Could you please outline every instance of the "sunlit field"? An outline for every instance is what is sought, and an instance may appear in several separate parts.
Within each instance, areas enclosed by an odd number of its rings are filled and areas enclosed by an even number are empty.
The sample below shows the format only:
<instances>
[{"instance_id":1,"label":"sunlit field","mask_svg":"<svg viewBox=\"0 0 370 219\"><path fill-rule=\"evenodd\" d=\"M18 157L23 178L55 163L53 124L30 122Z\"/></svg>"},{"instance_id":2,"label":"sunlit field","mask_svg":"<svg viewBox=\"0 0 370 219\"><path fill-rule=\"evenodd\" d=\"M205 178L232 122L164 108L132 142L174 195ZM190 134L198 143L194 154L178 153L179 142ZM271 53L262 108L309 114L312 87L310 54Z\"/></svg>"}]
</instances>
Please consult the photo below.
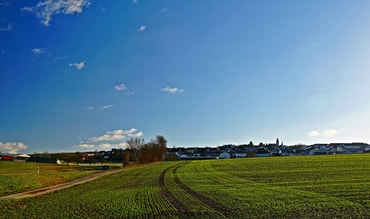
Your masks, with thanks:
<instances>
[{"instance_id":1,"label":"sunlit field","mask_svg":"<svg viewBox=\"0 0 370 219\"><path fill-rule=\"evenodd\" d=\"M69 181L89 175L94 173L96 171L81 171L81 167L78 167L73 165L69 166L65 165L50 164L29 162L22 162L0 161L0 196L2 196L30 190L52 185Z\"/></svg>"},{"instance_id":2,"label":"sunlit field","mask_svg":"<svg viewBox=\"0 0 370 219\"><path fill-rule=\"evenodd\" d=\"M370 218L370 153L360 155L339 155L251 158L222 160L162 162L140 166L90 182L60 191L33 198L0 202L0 218L151 218L155 217L166 218L315 218Z\"/></svg>"}]
</instances>

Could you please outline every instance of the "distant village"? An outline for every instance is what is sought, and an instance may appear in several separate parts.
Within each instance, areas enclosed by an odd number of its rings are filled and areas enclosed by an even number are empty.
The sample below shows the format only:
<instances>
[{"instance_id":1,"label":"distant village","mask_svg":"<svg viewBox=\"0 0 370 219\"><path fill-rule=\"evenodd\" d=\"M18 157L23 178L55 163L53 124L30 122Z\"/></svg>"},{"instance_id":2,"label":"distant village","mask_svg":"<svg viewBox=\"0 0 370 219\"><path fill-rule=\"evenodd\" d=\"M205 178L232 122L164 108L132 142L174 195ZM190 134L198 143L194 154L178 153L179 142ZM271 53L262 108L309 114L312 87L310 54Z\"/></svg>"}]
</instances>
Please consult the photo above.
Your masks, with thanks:
<instances>
[{"instance_id":1,"label":"distant village","mask_svg":"<svg viewBox=\"0 0 370 219\"><path fill-rule=\"evenodd\" d=\"M370 153L370 144L358 142L348 143L335 143L306 145L302 144L288 146L281 143L278 138L275 143L262 143L255 145L251 142L247 144L238 145L230 144L212 147L177 147L167 148L167 150L163 157L163 160L190 160L213 159L224 159L236 158L259 157L282 156L326 155L331 154L351 154ZM131 149L112 149L109 151L96 151L48 154L49 153L35 154L10 154L0 153L0 160L13 161L21 161L55 163L75 162L79 163L118 162L122 162L123 152Z\"/></svg>"},{"instance_id":2,"label":"distant village","mask_svg":"<svg viewBox=\"0 0 370 219\"><path fill-rule=\"evenodd\" d=\"M248 144L237 145L231 144L215 147L180 147L168 148L167 154L175 154L180 159L218 159L233 158L256 157L285 156L319 155L338 154L347 154L370 153L370 145L366 143L338 143L320 144L306 145L300 144L289 146L283 144L277 139L275 143L268 143L266 144L262 143L255 145L251 142Z\"/></svg>"}]
</instances>

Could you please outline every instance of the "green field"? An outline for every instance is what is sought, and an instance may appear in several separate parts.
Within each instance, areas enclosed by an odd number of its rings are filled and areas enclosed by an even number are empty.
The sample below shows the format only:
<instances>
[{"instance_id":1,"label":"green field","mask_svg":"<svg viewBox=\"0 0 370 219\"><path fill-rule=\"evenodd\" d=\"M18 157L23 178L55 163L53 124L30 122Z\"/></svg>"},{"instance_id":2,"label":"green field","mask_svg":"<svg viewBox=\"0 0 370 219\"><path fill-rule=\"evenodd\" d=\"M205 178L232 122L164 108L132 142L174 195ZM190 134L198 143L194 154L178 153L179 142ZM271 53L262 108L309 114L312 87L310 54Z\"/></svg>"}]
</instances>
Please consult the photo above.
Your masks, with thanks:
<instances>
[{"instance_id":1,"label":"green field","mask_svg":"<svg viewBox=\"0 0 370 219\"><path fill-rule=\"evenodd\" d=\"M3 196L26 191L69 181L89 175L93 174L96 171L80 171L81 167L71 166L58 165L54 164L36 163L30 162L22 162L0 161L0 196ZM38 171L38 166L39 168L39 174Z\"/></svg>"},{"instance_id":2,"label":"green field","mask_svg":"<svg viewBox=\"0 0 370 219\"><path fill-rule=\"evenodd\" d=\"M60 191L33 198L7 201L0 201L0 218L157 218L370 218L370 153L360 155L337 155L286 157L256 158L221 160L164 162L140 166L84 184Z\"/></svg>"}]
</instances>

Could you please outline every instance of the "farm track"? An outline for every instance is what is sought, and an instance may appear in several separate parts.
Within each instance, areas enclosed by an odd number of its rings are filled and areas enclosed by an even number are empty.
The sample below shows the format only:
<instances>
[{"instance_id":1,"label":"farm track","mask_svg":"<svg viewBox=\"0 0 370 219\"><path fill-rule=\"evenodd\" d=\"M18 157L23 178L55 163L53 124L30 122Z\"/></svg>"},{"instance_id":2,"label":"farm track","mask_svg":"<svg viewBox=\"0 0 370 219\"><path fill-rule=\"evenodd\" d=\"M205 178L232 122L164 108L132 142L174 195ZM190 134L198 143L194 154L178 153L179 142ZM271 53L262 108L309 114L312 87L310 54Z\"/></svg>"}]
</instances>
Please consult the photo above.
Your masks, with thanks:
<instances>
[{"instance_id":1,"label":"farm track","mask_svg":"<svg viewBox=\"0 0 370 219\"><path fill-rule=\"evenodd\" d=\"M162 172L160 176L160 182L159 182L162 192L164 195L170 202L180 213L189 215L190 216L191 214L185 205L172 194L168 189L165 184L165 180L164 179L167 172L172 169L172 172L174 176L174 180L175 184L185 192L200 202L204 204L210 208L215 210L216 211L221 215L219 216L227 217L231 210L233 210L213 200L198 193L192 189L182 182L181 181L177 175L177 170L184 165L188 164L186 163L181 163L167 168L163 171Z\"/></svg>"},{"instance_id":2,"label":"farm track","mask_svg":"<svg viewBox=\"0 0 370 219\"><path fill-rule=\"evenodd\" d=\"M189 212L189 211L184 204L173 195L168 189L165 184L165 178L166 172L175 166L179 165L180 164L175 164L177 165L171 166L162 171L160 175L159 181L159 185L163 194L168 200L180 213L184 213Z\"/></svg>"},{"instance_id":3,"label":"farm track","mask_svg":"<svg viewBox=\"0 0 370 219\"><path fill-rule=\"evenodd\" d=\"M177 185L181 188L186 192L192 196L205 204L211 208L215 209L216 210L224 215L226 215L232 210L227 207L211 199L200 194L193 190L182 182L181 181L178 177L177 174L177 169L182 166L186 164L187 163L183 163L183 164L178 166L173 169L174 179Z\"/></svg>"},{"instance_id":4,"label":"farm track","mask_svg":"<svg viewBox=\"0 0 370 219\"><path fill-rule=\"evenodd\" d=\"M95 180L103 176L105 176L123 171L125 169L120 169L116 170L102 171L101 172L78 179L72 181L54 185L37 189L25 192L9 195L0 197L0 200L5 200L16 199L27 198L42 195L47 193L56 191L71 187L94 180Z\"/></svg>"}]
</instances>

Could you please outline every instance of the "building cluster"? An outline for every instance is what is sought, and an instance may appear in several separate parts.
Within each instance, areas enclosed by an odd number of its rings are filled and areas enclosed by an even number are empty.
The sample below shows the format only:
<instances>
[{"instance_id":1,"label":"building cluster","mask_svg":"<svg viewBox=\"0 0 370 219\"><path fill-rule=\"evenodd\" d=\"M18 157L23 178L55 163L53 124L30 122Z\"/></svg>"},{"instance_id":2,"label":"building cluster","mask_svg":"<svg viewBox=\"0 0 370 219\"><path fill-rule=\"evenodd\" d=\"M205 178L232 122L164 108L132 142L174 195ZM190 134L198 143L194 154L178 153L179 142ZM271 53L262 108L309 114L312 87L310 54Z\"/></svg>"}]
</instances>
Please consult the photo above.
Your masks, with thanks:
<instances>
[{"instance_id":1,"label":"building cluster","mask_svg":"<svg viewBox=\"0 0 370 219\"><path fill-rule=\"evenodd\" d=\"M233 145L233 144L214 147L178 147L168 148L167 155L175 156L179 159L189 160L194 159L212 159L252 157L286 156L312 155L335 154L370 153L370 145L366 143L337 143L321 144L305 145L301 144L289 146L282 144L284 143L279 144L279 140L277 139L276 143L272 143L255 145L252 143L241 145Z\"/></svg>"},{"instance_id":2,"label":"building cluster","mask_svg":"<svg viewBox=\"0 0 370 219\"><path fill-rule=\"evenodd\" d=\"M231 144L212 147L177 147L167 148L167 151L163 158L165 160L179 160L214 159L240 158L249 157L289 156L310 155L337 154L370 153L370 145L366 143L338 143L320 144L306 145L300 144L289 146L280 143L278 138L275 143L262 144L255 145L251 142L248 144L237 145ZM94 162L92 163L105 161L122 162L124 149L113 149L110 151L98 151L69 153L64 153L50 154L47 156L20 154L16 155L0 153L0 160L15 161L45 162L50 163L71 162Z\"/></svg>"}]
</instances>

